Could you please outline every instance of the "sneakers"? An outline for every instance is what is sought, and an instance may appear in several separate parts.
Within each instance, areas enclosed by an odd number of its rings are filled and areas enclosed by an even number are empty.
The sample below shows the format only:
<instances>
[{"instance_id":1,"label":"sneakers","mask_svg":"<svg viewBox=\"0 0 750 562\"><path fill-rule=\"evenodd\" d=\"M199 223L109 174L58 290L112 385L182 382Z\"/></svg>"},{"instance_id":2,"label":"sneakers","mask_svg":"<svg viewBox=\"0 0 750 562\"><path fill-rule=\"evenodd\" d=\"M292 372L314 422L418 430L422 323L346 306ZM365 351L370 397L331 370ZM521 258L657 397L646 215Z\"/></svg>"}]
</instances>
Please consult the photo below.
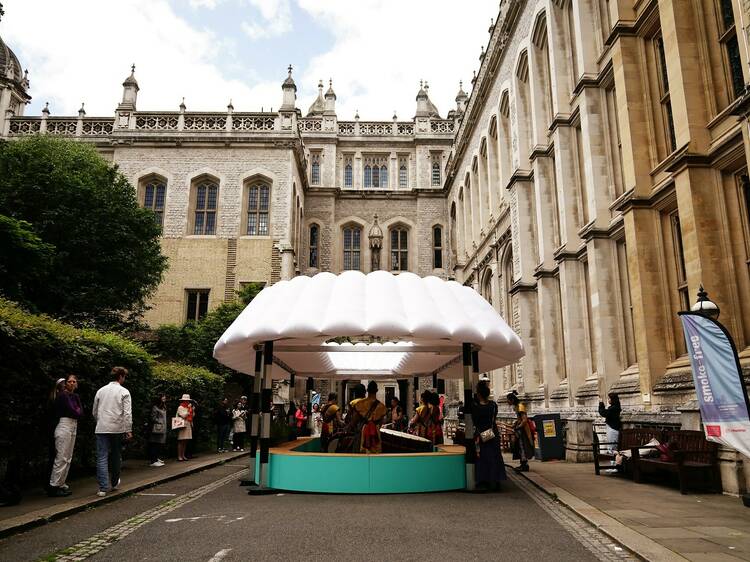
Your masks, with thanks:
<instances>
[{"instance_id":1,"label":"sneakers","mask_svg":"<svg viewBox=\"0 0 750 562\"><path fill-rule=\"evenodd\" d=\"M62 487L50 487L47 493L48 497L64 497L69 496L73 493L71 491Z\"/></svg>"},{"instance_id":2,"label":"sneakers","mask_svg":"<svg viewBox=\"0 0 750 562\"><path fill-rule=\"evenodd\" d=\"M100 497L105 497L107 493L108 492L101 490L100 490L97 492L97 496Z\"/></svg>"},{"instance_id":3,"label":"sneakers","mask_svg":"<svg viewBox=\"0 0 750 562\"><path fill-rule=\"evenodd\" d=\"M151 467L160 467L164 466L165 463L157 460L156 462L150 464Z\"/></svg>"}]
</instances>

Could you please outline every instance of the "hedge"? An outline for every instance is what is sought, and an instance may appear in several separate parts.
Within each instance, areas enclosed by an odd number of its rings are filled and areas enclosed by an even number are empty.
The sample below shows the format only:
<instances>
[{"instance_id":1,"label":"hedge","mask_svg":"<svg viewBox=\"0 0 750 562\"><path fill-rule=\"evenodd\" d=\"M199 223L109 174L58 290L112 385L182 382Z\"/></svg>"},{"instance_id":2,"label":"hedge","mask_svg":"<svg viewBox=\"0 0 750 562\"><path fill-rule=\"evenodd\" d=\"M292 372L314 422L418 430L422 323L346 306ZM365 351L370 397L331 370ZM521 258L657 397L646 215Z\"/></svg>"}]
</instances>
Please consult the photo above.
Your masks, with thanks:
<instances>
[{"instance_id":1,"label":"hedge","mask_svg":"<svg viewBox=\"0 0 750 562\"><path fill-rule=\"evenodd\" d=\"M212 418L213 413L224 393L224 378L203 368L176 363L157 363L153 368L153 396L157 396L163 393L167 395L168 403L167 413L169 418L173 417L179 404L179 398L187 392L196 403L193 437L197 448L201 448L213 443L215 428ZM169 439L170 445L176 438L176 432L170 431Z\"/></svg>"},{"instance_id":2,"label":"hedge","mask_svg":"<svg viewBox=\"0 0 750 562\"><path fill-rule=\"evenodd\" d=\"M199 402L196 446L207 445L213 433L210 416L223 391L224 379L204 369L172 363L155 364L152 356L136 343L117 335L88 329L78 329L43 315L30 314L14 303L0 298L0 378L4 386L2 407L0 411L0 478L9 459L22 477L21 484L42 483L49 477L49 452L54 425L50 415L49 396L56 380L70 373L77 374L79 382L78 392L84 407L84 416L79 424L71 475L92 472L95 466L95 427L91 409L96 391L110 381L110 371L113 366L122 366L128 369L129 375L124 385L132 395L135 439L126 445L126 456L139 456L145 440L144 428L155 392L165 392L170 399L168 415L174 415L179 397L187 392Z\"/></svg>"},{"instance_id":3,"label":"hedge","mask_svg":"<svg viewBox=\"0 0 750 562\"><path fill-rule=\"evenodd\" d=\"M49 445L54 423L49 416L49 396L56 380L70 373L76 374L79 381L79 392L84 408L84 416L79 425L72 472L95 467L95 453L94 422L90 411L96 391L110 380L110 371L113 366L123 366L130 372L125 384L131 394L134 405L148 402L152 384L152 357L138 345L115 334L98 332L90 329L77 329L46 316L29 314L10 301L0 299L0 378L4 386L3 406L0 410L0 457L20 460L24 484L43 481L48 468ZM142 409L134 408L134 424L142 424Z\"/></svg>"}]
</instances>

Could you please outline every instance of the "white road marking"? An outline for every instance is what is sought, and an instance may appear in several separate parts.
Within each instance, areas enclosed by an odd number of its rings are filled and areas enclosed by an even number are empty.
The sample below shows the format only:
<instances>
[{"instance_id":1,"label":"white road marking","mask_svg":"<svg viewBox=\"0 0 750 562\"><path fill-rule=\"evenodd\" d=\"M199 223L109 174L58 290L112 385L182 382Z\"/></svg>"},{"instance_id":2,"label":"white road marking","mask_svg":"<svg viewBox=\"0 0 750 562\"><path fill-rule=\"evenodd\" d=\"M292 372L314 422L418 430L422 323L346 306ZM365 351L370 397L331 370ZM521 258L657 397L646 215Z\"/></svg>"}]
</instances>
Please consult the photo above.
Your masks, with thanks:
<instances>
[{"instance_id":1,"label":"white road marking","mask_svg":"<svg viewBox=\"0 0 750 562\"><path fill-rule=\"evenodd\" d=\"M177 495L173 493L139 493L135 495L142 496L158 496L173 497Z\"/></svg>"},{"instance_id":2,"label":"white road marking","mask_svg":"<svg viewBox=\"0 0 750 562\"><path fill-rule=\"evenodd\" d=\"M218 552L211 558L210 558L208 562L219 562L233 549L229 548L227 549L223 549Z\"/></svg>"}]
</instances>

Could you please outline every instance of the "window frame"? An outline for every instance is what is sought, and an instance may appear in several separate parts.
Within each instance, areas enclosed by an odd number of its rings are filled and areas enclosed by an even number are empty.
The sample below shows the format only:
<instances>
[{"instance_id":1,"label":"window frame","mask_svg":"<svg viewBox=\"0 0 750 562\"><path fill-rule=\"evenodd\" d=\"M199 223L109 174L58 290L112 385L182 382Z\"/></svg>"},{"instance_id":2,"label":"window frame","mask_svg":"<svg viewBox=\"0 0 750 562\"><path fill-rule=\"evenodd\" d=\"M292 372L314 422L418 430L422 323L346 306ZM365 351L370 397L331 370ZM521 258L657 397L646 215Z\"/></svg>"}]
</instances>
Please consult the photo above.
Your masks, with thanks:
<instances>
[{"instance_id":1,"label":"window frame","mask_svg":"<svg viewBox=\"0 0 750 562\"><path fill-rule=\"evenodd\" d=\"M654 35L651 40L654 50L654 55L655 67L659 92L659 100L662 128L664 132L664 139L666 152L663 157L662 160L677 150L677 144L673 113L671 102L670 88L663 35L660 28Z\"/></svg>"},{"instance_id":2,"label":"window frame","mask_svg":"<svg viewBox=\"0 0 750 562\"><path fill-rule=\"evenodd\" d=\"M198 321L205 317L208 312L208 308L210 297L210 289L202 288L185 288L185 322L191 322ZM195 303L191 305L191 298L195 296ZM190 312L191 307L193 307L192 319Z\"/></svg>"},{"instance_id":3,"label":"window frame","mask_svg":"<svg viewBox=\"0 0 750 562\"><path fill-rule=\"evenodd\" d=\"M362 239L363 227L355 223L351 223L342 227L342 271L347 271L351 270L358 271L362 271ZM347 232L351 232L349 247L347 247ZM355 234L357 234L358 238L356 246L354 244ZM347 268L347 257L348 255L349 266ZM353 267L356 260L358 267Z\"/></svg>"},{"instance_id":4,"label":"window frame","mask_svg":"<svg viewBox=\"0 0 750 562\"><path fill-rule=\"evenodd\" d=\"M161 176L155 175L144 177L140 182L142 187L141 190L142 194L139 202L142 208L151 210L156 216L156 222L163 230L164 217L164 213L166 206L166 202L167 180ZM151 204L147 203L149 187L153 187L154 192ZM157 204L159 187L162 189L162 196L160 209Z\"/></svg>"},{"instance_id":5,"label":"window frame","mask_svg":"<svg viewBox=\"0 0 750 562\"><path fill-rule=\"evenodd\" d=\"M442 225L437 224L432 227L433 269L443 269L443 250L444 246L443 241L443 230ZM435 244L437 240L438 244Z\"/></svg>"},{"instance_id":6,"label":"window frame","mask_svg":"<svg viewBox=\"0 0 750 562\"><path fill-rule=\"evenodd\" d=\"M310 185L315 186L321 185L321 154L318 150L310 154L311 161L310 176Z\"/></svg>"},{"instance_id":7,"label":"window frame","mask_svg":"<svg viewBox=\"0 0 750 562\"><path fill-rule=\"evenodd\" d=\"M192 181L191 206L191 215L190 234L194 236L216 236L218 229L219 199L220 193L220 181L212 176L203 176ZM206 188L204 204L200 209L198 206L201 188ZM213 208L209 207L210 192L211 188L215 188L215 199ZM211 232L208 231L208 216L213 215L213 228ZM202 219L199 221L199 215Z\"/></svg>"},{"instance_id":8,"label":"window frame","mask_svg":"<svg viewBox=\"0 0 750 562\"><path fill-rule=\"evenodd\" d=\"M319 266L319 253L320 227L316 222L309 225L308 234L308 267L317 269ZM313 238L313 232L315 235Z\"/></svg>"},{"instance_id":9,"label":"window frame","mask_svg":"<svg viewBox=\"0 0 750 562\"><path fill-rule=\"evenodd\" d=\"M409 271L409 228L402 224L398 224L391 227L388 232L389 248L389 263L390 271L395 272ZM393 245L395 233L397 243L395 251Z\"/></svg>"},{"instance_id":10,"label":"window frame","mask_svg":"<svg viewBox=\"0 0 750 562\"><path fill-rule=\"evenodd\" d=\"M249 236L269 236L271 231L271 206L272 186L269 181L261 180L255 180L246 184L245 197L245 216L244 235ZM265 210L261 209L262 195L262 189L267 189L267 206ZM254 208L251 207L251 198L254 190L258 190L258 194L256 198L256 204ZM261 215L265 215L265 232L260 232ZM255 232L251 232L251 217L255 217L253 223L257 226Z\"/></svg>"},{"instance_id":11,"label":"window frame","mask_svg":"<svg viewBox=\"0 0 750 562\"><path fill-rule=\"evenodd\" d=\"M433 157L431 168L431 187L440 187L442 182L442 172L439 161Z\"/></svg>"},{"instance_id":12,"label":"window frame","mask_svg":"<svg viewBox=\"0 0 750 562\"><path fill-rule=\"evenodd\" d=\"M733 10L733 4L732 0L718 0L715 2L716 12L716 19L718 27L718 38L721 48L725 79L727 87L727 92L730 103L742 95L745 89L745 80L742 70L743 66L741 58L739 40L736 23ZM734 72L730 50L732 43L737 51L734 55L739 62L739 76ZM726 2L729 2L729 7L732 23L728 24L725 18Z\"/></svg>"}]
</instances>

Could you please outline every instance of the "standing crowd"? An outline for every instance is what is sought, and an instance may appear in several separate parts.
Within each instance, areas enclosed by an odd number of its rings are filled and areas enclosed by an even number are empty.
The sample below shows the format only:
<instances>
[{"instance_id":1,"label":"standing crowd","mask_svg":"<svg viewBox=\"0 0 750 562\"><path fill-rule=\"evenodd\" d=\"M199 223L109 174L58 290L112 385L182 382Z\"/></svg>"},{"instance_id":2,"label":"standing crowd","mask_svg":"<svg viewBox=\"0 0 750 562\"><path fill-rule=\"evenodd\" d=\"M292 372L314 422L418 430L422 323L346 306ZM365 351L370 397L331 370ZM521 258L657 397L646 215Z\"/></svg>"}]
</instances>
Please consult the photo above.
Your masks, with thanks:
<instances>
[{"instance_id":1,"label":"standing crowd","mask_svg":"<svg viewBox=\"0 0 750 562\"><path fill-rule=\"evenodd\" d=\"M95 422L97 495L103 497L121 485L122 445L133 438L133 422L131 394L124 386L129 371L123 367L114 367L111 371L111 382L97 390L90 413ZM77 390L78 380L75 374L69 374L64 378L58 379L51 395L51 410L54 428L50 442L50 476L47 486L47 494L52 497L65 497L72 493L67 483L67 478L74 454L78 423L86 414ZM161 394L156 397L146 418L146 430L147 454L151 467L164 467L163 452L169 430L176 430L178 461L186 461L189 457L188 449L193 437L196 406L189 394L183 394L174 416L170 419L167 413L167 395Z\"/></svg>"}]
</instances>

